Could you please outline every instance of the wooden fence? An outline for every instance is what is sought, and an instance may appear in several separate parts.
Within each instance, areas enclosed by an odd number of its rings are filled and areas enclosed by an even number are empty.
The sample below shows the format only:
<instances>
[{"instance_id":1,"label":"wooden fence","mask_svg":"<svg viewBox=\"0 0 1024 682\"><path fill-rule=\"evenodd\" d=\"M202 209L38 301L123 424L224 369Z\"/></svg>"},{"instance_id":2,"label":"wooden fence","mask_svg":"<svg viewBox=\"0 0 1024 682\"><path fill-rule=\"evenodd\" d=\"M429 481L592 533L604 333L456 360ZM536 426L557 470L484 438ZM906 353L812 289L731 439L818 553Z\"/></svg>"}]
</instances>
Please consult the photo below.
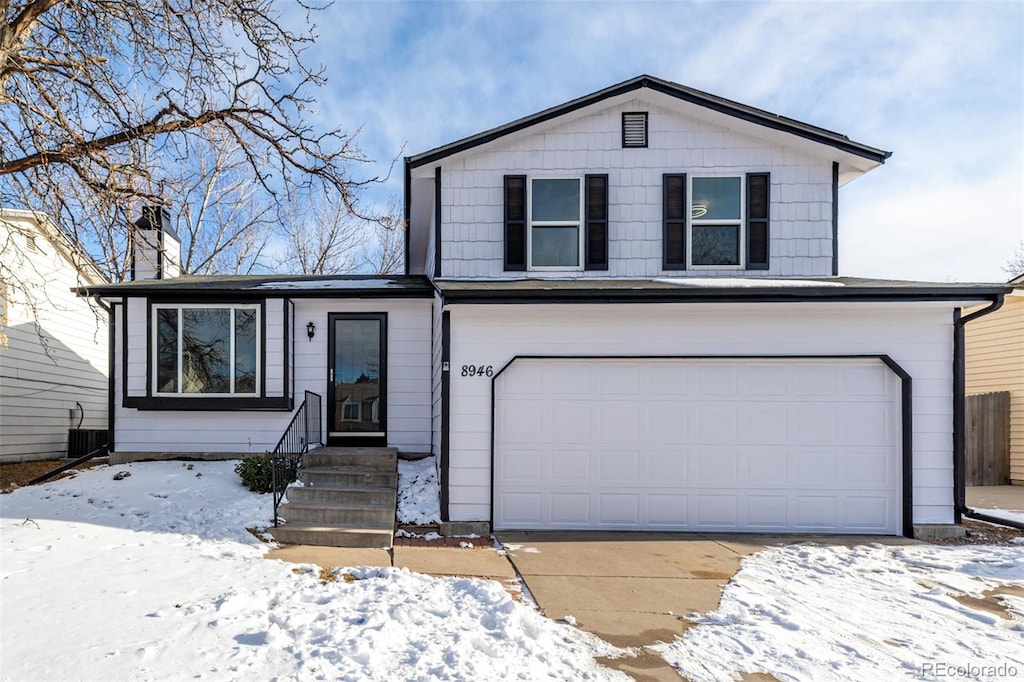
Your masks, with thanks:
<instances>
[{"instance_id":1,"label":"wooden fence","mask_svg":"<svg viewBox=\"0 0 1024 682\"><path fill-rule=\"evenodd\" d=\"M966 396L965 426L966 444L965 452L966 466L966 486L1009 485L1010 423L1010 392L996 392Z\"/></svg>"}]
</instances>

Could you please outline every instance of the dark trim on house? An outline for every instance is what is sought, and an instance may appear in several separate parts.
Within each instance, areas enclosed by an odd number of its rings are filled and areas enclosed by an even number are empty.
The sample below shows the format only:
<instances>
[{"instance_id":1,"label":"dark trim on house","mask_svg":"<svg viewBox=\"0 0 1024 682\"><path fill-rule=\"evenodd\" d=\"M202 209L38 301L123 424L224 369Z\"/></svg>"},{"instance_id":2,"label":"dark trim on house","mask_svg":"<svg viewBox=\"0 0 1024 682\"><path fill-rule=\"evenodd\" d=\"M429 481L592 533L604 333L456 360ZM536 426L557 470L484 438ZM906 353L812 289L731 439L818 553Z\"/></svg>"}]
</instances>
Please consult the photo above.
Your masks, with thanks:
<instances>
[{"instance_id":1,"label":"dark trim on house","mask_svg":"<svg viewBox=\"0 0 1024 682\"><path fill-rule=\"evenodd\" d=\"M746 238L746 270L768 270L770 262L771 231L770 226L771 222L770 211L771 182L770 173L766 172L746 173L744 180L746 192L746 214L745 218ZM755 244L763 244L764 251L763 258L754 259L753 252ZM755 182L763 180L763 198L756 196L753 187ZM763 206L758 204L762 203L756 199L763 199ZM759 233L756 240L754 236L755 232Z\"/></svg>"},{"instance_id":2,"label":"dark trim on house","mask_svg":"<svg viewBox=\"0 0 1024 682\"><path fill-rule=\"evenodd\" d=\"M116 384L116 344L117 338L116 329L118 310L119 306L123 310L124 304L119 302L114 302L110 304L108 334L108 393L107 408L108 412L107 425L108 432L107 443L108 452L114 452L116 445L116 398L115 394ZM122 383L125 377L122 376Z\"/></svg>"},{"instance_id":3,"label":"dark trim on house","mask_svg":"<svg viewBox=\"0 0 1024 682\"><path fill-rule=\"evenodd\" d=\"M1005 301L1005 295L999 295L990 305L965 316L960 309L954 310L953 317L953 465L954 491L954 522L960 525L964 514L971 511L966 504L966 373L965 350L965 327L966 323L999 310Z\"/></svg>"},{"instance_id":4,"label":"dark trim on house","mask_svg":"<svg viewBox=\"0 0 1024 682\"><path fill-rule=\"evenodd\" d=\"M231 397L227 396L193 397L175 397L157 396L135 397L129 396L124 398L124 407L142 410L163 411L287 411L292 409L292 402L287 396L279 397Z\"/></svg>"},{"instance_id":5,"label":"dark trim on house","mask_svg":"<svg viewBox=\"0 0 1024 682\"><path fill-rule=\"evenodd\" d=\"M386 446L388 430L388 398L387 391L388 369L388 312L351 313L347 312L329 312L327 316L328 322L328 342L323 376L327 383L326 400L325 445L364 446ZM355 432L350 436L331 436L332 426L336 426L332 420L332 412L335 408L334 383L330 378L332 359L335 355L335 323L339 320L352 320L377 321L380 326L380 340L379 397L380 405L378 414L381 426L382 436L366 435L360 432Z\"/></svg>"},{"instance_id":6,"label":"dark trim on house","mask_svg":"<svg viewBox=\"0 0 1024 682\"><path fill-rule=\"evenodd\" d=\"M382 275L306 276L287 275L230 276L184 276L162 280L144 280L134 282L77 287L72 290L80 296L116 296L135 297L148 296L161 301L176 299L202 302L210 299L244 301L287 296L295 299L393 298L397 299L416 298L432 298L434 291L430 279L424 275ZM381 286L364 286L365 281L386 280ZM344 282L352 282L353 286L345 287ZM338 286L324 286L337 282Z\"/></svg>"},{"instance_id":7,"label":"dark trim on house","mask_svg":"<svg viewBox=\"0 0 1024 682\"><path fill-rule=\"evenodd\" d=\"M903 490L902 501L902 529L904 537L914 538L913 519L913 421L912 378L907 371L888 355L879 355L879 359L901 380L901 417L902 427L901 438L902 460L901 478Z\"/></svg>"},{"instance_id":8,"label":"dark trim on house","mask_svg":"<svg viewBox=\"0 0 1024 682\"><path fill-rule=\"evenodd\" d=\"M266 314L266 299L259 303L260 325L260 336L259 341L260 355L259 359L260 367L260 381L259 396L267 397L266 384L266 356L267 336L266 331L267 327ZM235 326L235 320L232 315L231 325ZM232 374L236 370L232 367Z\"/></svg>"},{"instance_id":9,"label":"dark trim on house","mask_svg":"<svg viewBox=\"0 0 1024 682\"><path fill-rule=\"evenodd\" d=\"M621 83L446 145L409 157L409 164L412 169L435 163L443 159L608 99L643 89L647 89L748 122L784 132L882 164L892 153L852 141L842 134L765 111L672 82L645 75L641 75Z\"/></svg>"},{"instance_id":10,"label":"dark trim on house","mask_svg":"<svg viewBox=\"0 0 1024 682\"><path fill-rule=\"evenodd\" d=\"M913 538L913 495L912 478L913 462L912 379L909 373L887 354L812 355L798 354L794 355L590 355L515 355L495 372L491 380L491 407L490 470L491 474L489 524L494 528L495 461L496 439L495 433L496 381L517 360L565 360L569 359L600 360L829 360L877 359L901 379L901 427L902 431L901 454L902 482L901 528L903 536Z\"/></svg>"},{"instance_id":11,"label":"dark trim on house","mask_svg":"<svg viewBox=\"0 0 1024 682\"><path fill-rule=\"evenodd\" d=\"M445 522L449 521L450 485L450 388L451 330L450 311L443 311L441 315L441 366L440 443L440 496L441 520Z\"/></svg>"},{"instance_id":12,"label":"dark trim on house","mask_svg":"<svg viewBox=\"0 0 1024 682\"><path fill-rule=\"evenodd\" d=\"M409 157L404 157L404 193L403 198L404 204L403 209L404 231L404 275L410 275L410 229L411 203L411 170Z\"/></svg>"},{"instance_id":13,"label":"dark trim on house","mask_svg":"<svg viewBox=\"0 0 1024 682\"><path fill-rule=\"evenodd\" d=\"M588 271L606 271L609 267L609 189L608 174L585 174L584 182L584 269ZM596 192L603 194L603 201L593 201Z\"/></svg>"},{"instance_id":14,"label":"dark trim on house","mask_svg":"<svg viewBox=\"0 0 1024 682\"><path fill-rule=\"evenodd\" d=\"M662 269L666 271L686 270L687 258L687 220L686 215L688 187L686 173L667 173L662 175L663 204L662 209L663 232L662 237L663 256ZM675 189L675 193L671 192L670 185Z\"/></svg>"},{"instance_id":15,"label":"dark trim on house","mask_svg":"<svg viewBox=\"0 0 1024 682\"><path fill-rule=\"evenodd\" d=\"M153 303L148 297L145 299L146 313L145 348L146 384L144 394L147 398L152 396L154 355L153 342Z\"/></svg>"},{"instance_id":16,"label":"dark trim on house","mask_svg":"<svg viewBox=\"0 0 1024 682\"><path fill-rule=\"evenodd\" d=\"M937 289L916 291L905 288L858 290L841 293L831 286L827 290L801 286L800 291L784 290L751 291L743 288L723 290L692 289L686 290L644 289L555 289L515 290L508 289L444 290L445 302L450 305L465 304L507 305L514 304L613 304L636 303L721 303L850 302L899 302L976 300L980 303L992 299L993 293L988 291L960 292Z\"/></svg>"},{"instance_id":17,"label":"dark trim on house","mask_svg":"<svg viewBox=\"0 0 1024 682\"><path fill-rule=\"evenodd\" d=\"M155 279L164 279L164 234L162 229L155 228L159 230L157 235L156 244L157 253Z\"/></svg>"},{"instance_id":18,"label":"dark trim on house","mask_svg":"<svg viewBox=\"0 0 1024 682\"><path fill-rule=\"evenodd\" d=\"M128 395L128 354L127 333L128 303L130 299L126 298L122 303L121 341L122 379L122 406L127 407L126 402Z\"/></svg>"},{"instance_id":19,"label":"dark trim on house","mask_svg":"<svg viewBox=\"0 0 1024 682\"><path fill-rule=\"evenodd\" d=\"M839 197L839 162L833 162L832 167L832 208L831 212L832 228L832 276L838 276L839 272L839 249L838 244L839 222L839 209L838 205Z\"/></svg>"},{"instance_id":20,"label":"dark trim on house","mask_svg":"<svg viewBox=\"0 0 1024 682\"><path fill-rule=\"evenodd\" d=\"M503 179L503 221L504 227L503 238L503 271L526 271L528 259L527 250L528 239L527 232L529 228L527 221L528 212L526 203L528 200L526 175L505 175ZM512 197L516 201L509 201Z\"/></svg>"},{"instance_id":21,"label":"dark trim on house","mask_svg":"<svg viewBox=\"0 0 1024 682\"><path fill-rule=\"evenodd\" d=\"M649 111L630 111L628 112L622 112L621 119L621 126L622 136L621 144L622 148L649 148ZM643 125L643 133L642 144L627 144L627 137L626 133L627 127L627 117L642 117Z\"/></svg>"},{"instance_id":22,"label":"dark trim on house","mask_svg":"<svg viewBox=\"0 0 1024 682\"><path fill-rule=\"evenodd\" d=\"M434 213L434 277L438 278L442 276L442 171L441 166L437 166L435 170Z\"/></svg>"},{"instance_id":23,"label":"dark trim on house","mask_svg":"<svg viewBox=\"0 0 1024 682\"><path fill-rule=\"evenodd\" d=\"M290 386L291 354L290 350L292 331L291 327L292 323L292 311L290 310L292 303L288 297L282 300L282 312L283 334L282 342L283 354L282 395L293 400L294 393ZM264 361L264 368L267 366Z\"/></svg>"}]
</instances>

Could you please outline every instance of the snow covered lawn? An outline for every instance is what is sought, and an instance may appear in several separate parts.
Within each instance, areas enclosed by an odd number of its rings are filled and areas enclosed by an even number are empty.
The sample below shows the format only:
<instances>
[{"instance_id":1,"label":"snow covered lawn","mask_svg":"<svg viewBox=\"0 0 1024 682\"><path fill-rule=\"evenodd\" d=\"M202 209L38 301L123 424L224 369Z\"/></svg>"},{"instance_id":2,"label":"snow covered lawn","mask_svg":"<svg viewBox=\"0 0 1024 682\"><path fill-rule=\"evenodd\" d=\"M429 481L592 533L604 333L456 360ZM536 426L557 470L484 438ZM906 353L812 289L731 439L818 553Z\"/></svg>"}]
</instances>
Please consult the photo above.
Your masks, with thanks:
<instances>
[{"instance_id":1,"label":"snow covered lawn","mask_svg":"<svg viewBox=\"0 0 1024 682\"><path fill-rule=\"evenodd\" d=\"M498 582L469 579L439 579L396 569L347 568L322 577L318 569L262 559L267 547L244 529L268 523L271 500L243 489L229 462L152 462L92 469L77 476L0 496L0 676L5 680L275 679L378 680L423 679L621 679L621 675L595 664L594 656L613 655L618 651L586 633L545 618L529 606L513 601ZM112 477L123 470L131 475L116 482Z\"/></svg>"},{"instance_id":2,"label":"snow covered lawn","mask_svg":"<svg viewBox=\"0 0 1024 682\"><path fill-rule=\"evenodd\" d=\"M736 672L767 672L782 680L806 680L991 679L1024 677L1024 546L861 546L852 548L795 545L759 553L744 559L741 570L726 588L718 610L693 619L699 624L674 643L653 648L690 680L727 680ZM949 669L959 667L974 674L954 675Z\"/></svg>"}]
</instances>

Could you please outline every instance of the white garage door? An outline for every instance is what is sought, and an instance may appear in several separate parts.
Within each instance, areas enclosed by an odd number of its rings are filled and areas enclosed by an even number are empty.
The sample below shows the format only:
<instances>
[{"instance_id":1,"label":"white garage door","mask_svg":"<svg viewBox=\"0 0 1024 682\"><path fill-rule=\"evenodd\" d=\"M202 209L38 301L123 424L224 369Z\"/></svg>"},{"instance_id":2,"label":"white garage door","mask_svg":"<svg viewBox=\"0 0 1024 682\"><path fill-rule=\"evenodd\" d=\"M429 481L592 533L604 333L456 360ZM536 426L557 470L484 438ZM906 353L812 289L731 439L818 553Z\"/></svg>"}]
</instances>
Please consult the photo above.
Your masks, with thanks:
<instances>
[{"instance_id":1,"label":"white garage door","mask_svg":"<svg viewBox=\"0 0 1024 682\"><path fill-rule=\"evenodd\" d=\"M899 534L901 512L900 381L879 359L807 360L670 360L518 359L495 382L494 528L499 529L602 529L866 533Z\"/></svg>"}]
</instances>

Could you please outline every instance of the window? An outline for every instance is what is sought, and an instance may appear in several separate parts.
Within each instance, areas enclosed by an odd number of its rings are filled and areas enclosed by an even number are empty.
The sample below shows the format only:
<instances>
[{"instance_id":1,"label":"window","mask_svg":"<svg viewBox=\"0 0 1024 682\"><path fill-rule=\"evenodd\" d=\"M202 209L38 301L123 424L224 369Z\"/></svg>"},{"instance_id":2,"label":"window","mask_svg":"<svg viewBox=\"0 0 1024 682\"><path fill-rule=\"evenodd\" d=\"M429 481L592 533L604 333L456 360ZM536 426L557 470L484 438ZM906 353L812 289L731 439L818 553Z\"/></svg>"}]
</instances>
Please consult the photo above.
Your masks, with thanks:
<instances>
[{"instance_id":1,"label":"window","mask_svg":"<svg viewBox=\"0 0 1024 682\"><path fill-rule=\"evenodd\" d=\"M250 305L224 306L209 305L179 306L154 306L154 393L160 395L225 395L254 396L258 393L259 371L259 307Z\"/></svg>"},{"instance_id":2,"label":"window","mask_svg":"<svg viewBox=\"0 0 1024 682\"><path fill-rule=\"evenodd\" d=\"M505 176L505 271L539 270L608 270L608 175L597 174L580 177L547 177Z\"/></svg>"},{"instance_id":3,"label":"window","mask_svg":"<svg viewBox=\"0 0 1024 682\"><path fill-rule=\"evenodd\" d=\"M703 269L768 269L769 237L769 195L770 179L768 173L751 173L744 176L688 176L684 174L666 174L663 178L664 203L663 212L663 267L667 270L692 268Z\"/></svg>"},{"instance_id":4,"label":"window","mask_svg":"<svg viewBox=\"0 0 1024 682\"><path fill-rule=\"evenodd\" d=\"M574 269L580 266L581 221L582 207L580 178L532 178L529 187L529 217L528 250L531 269Z\"/></svg>"},{"instance_id":5,"label":"window","mask_svg":"<svg viewBox=\"0 0 1024 682\"><path fill-rule=\"evenodd\" d=\"M342 421L362 421L361 410L361 404L350 396L347 397L342 405Z\"/></svg>"}]
</instances>

